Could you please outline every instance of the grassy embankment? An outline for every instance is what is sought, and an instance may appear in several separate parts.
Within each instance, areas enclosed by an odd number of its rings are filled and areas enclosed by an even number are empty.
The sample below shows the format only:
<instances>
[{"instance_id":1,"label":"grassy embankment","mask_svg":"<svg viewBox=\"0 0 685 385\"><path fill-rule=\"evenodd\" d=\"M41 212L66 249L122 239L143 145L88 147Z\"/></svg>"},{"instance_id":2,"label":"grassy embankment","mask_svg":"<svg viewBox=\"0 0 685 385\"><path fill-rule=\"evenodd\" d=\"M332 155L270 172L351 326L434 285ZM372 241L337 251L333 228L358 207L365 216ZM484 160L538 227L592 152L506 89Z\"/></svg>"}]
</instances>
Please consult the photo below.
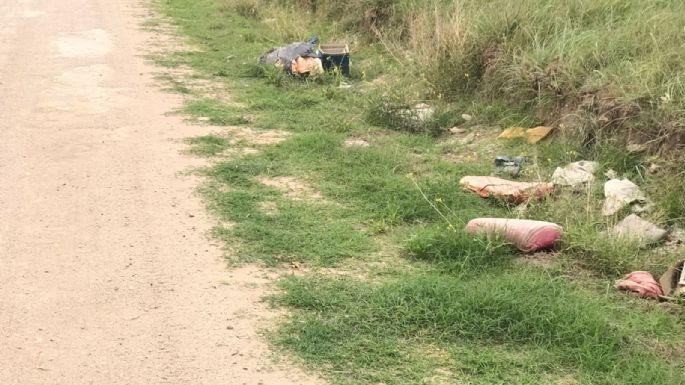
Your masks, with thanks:
<instances>
[{"instance_id":1,"label":"grassy embankment","mask_svg":"<svg viewBox=\"0 0 685 385\"><path fill-rule=\"evenodd\" d=\"M649 218L667 225L682 223L685 198L679 193L683 97L682 16L676 1L588 1L564 2L520 1L464 2L457 8L449 2L315 1L163 0L159 4L198 50L171 53L157 58L161 65L192 67L200 77L225 86L232 99L193 87L196 79L168 78L171 90L189 95L185 113L218 126L249 126L264 134L278 130L293 134L278 144L256 143L232 127L211 136L190 139L192 152L215 159L203 192L211 209L229 225L215 231L242 259L275 265L290 262L307 269L305 275L281 280L282 293L273 303L291 308L293 314L273 334L273 342L337 384L484 383L683 384L685 328L674 310L612 290L610 283L631 269L648 269L660 274L677 254L639 248L635 243L607 239L599 234L627 214L606 218L600 216L602 177L584 192L561 191L554 197L519 210L460 191L457 181L466 174L489 174L495 154L524 155L530 160L522 179L547 179L555 167L580 159L593 159L640 184L658 204ZM303 81L254 65L256 56L271 46L302 39L315 33L324 41L345 40L354 44L354 72L351 80L330 76ZM461 230L467 220L480 216L502 216L552 220L564 226L566 235L558 253L543 256L544 264L519 254L505 244L467 237ZM494 139L502 127L541 124L556 126L555 134L538 145L498 142ZM435 117L421 124L396 111L424 100L436 107ZM365 139L369 146L344 146L347 138ZM298 195L278 188L278 181L297 186ZM627 152L629 144L646 144L643 152ZM455 136L446 131L455 125L467 132ZM474 117L464 122L462 112Z\"/></svg>"}]
</instances>

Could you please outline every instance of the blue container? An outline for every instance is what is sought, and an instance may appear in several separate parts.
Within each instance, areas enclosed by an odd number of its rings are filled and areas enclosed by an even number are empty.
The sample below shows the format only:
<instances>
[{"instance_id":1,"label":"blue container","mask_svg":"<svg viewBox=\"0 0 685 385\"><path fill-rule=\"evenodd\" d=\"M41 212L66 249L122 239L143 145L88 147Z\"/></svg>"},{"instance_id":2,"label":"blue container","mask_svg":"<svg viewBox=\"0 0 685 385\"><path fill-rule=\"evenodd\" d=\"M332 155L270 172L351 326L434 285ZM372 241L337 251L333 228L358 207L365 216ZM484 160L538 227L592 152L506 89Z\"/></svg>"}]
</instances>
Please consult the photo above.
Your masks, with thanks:
<instances>
[{"instance_id":1,"label":"blue container","mask_svg":"<svg viewBox=\"0 0 685 385\"><path fill-rule=\"evenodd\" d=\"M325 71L332 71L335 69L339 70L342 75L346 77L350 77L350 61L349 48L347 44L335 45L321 45L320 49L322 54L322 65Z\"/></svg>"}]
</instances>

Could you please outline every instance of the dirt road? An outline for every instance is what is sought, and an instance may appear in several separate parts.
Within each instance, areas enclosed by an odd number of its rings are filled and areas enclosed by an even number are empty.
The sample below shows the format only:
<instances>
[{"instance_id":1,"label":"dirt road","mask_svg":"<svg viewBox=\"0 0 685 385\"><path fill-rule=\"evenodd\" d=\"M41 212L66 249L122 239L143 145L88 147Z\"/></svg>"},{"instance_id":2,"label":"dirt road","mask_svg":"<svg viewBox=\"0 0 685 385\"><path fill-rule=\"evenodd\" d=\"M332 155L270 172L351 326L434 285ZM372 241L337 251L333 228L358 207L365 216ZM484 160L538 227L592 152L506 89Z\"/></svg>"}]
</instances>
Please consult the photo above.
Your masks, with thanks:
<instances>
[{"instance_id":1,"label":"dirt road","mask_svg":"<svg viewBox=\"0 0 685 385\"><path fill-rule=\"evenodd\" d=\"M163 115L178 106L181 101L156 89L152 76L155 69L142 59L149 35L138 28L146 11L134 0L0 0L0 384L294 384L315 382L299 373L269 364L269 354L257 335L257 324L269 314L260 300L266 280L257 268L244 268L228 271L221 260L222 250L211 246L205 232L212 226L193 190L198 181L179 174L191 165L192 160L180 154L182 138L207 132L208 128L187 126L180 118Z\"/></svg>"}]
</instances>

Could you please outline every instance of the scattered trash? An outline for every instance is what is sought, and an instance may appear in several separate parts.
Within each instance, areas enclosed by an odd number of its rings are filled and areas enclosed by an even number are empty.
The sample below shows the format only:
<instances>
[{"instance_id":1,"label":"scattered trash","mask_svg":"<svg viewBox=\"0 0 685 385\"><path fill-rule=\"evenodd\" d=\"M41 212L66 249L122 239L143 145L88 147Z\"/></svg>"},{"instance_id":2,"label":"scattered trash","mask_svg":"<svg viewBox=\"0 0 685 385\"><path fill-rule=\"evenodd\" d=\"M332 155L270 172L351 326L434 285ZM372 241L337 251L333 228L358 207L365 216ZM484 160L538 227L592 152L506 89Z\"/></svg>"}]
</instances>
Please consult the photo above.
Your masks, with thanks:
<instances>
[{"instance_id":1,"label":"scattered trash","mask_svg":"<svg viewBox=\"0 0 685 385\"><path fill-rule=\"evenodd\" d=\"M621 290L625 290L633 292L644 298L657 298L663 295L663 291L650 272L644 271L636 271L627 275L622 279L618 281L614 284L614 287Z\"/></svg>"},{"instance_id":2,"label":"scattered trash","mask_svg":"<svg viewBox=\"0 0 685 385\"><path fill-rule=\"evenodd\" d=\"M281 47L276 47L263 54L259 59L259 64L271 64L279 68L283 68L287 73L303 75L314 75L323 72L322 53L317 47L319 43L318 37L312 37L306 42L297 42Z\"/></svg>"},{"instance_id":3,"label":"scattered trash","mask_svg":"<svg viewBox=\"0 0 685 385\"><path fill-rule=\"evenodd\" d=\"M501 132L499 136L498 135L498 139L506 139L525 138L526 136L526 129L521 127L510 127Z\"/></svg>"},{"instance_id":4,"label":"scattered trash","mask_svg":"<svg viewBox=\"0 0 685 385\"><path fill-rule=\"evenodd\" d=\"M299 57L292 61L291 66L291 71L293 74L306 75L310 75L312 76L323 73L323 69L321 59L317 58L309 57Z\"/></svg>"},{"instance_id":5,"label":"scattered trash","mask_svg":"<svg viewBox=\"0 0 685 385\"><path fill-rule=\"evenodd\" d=\"M532 198L541 198L553 192L554 188L553 184L542 182L517 182L489 176L465 176L459 182L462 187L472 191L484 198L493 196L512 204L520 204Z\"/></svg>"},{"instance_id":6,"label":"scattered trash","mask_svg":"<svg viewBox=\"0 0 685 385\"><path fill-rule=\"evenodd\" d=\"M681 260L673 265L661 276L660 281L661 286L665 295L675 297L685 295L685 260Z\"/></svg>"},{"instance_id":7,"label":"scattered trash","mask_svg":"<svg viewBox=\"0 0 685 385\"><path fill-rule=\"evenodd\" d=\"M527 140L531 144L536 144L548 135L552 131L551 127L542 126L538 126L538 127L527 129L520 127L512 127L505 130L497 137L500 139L509 139L522 138Z\"/></svg>"},{"instance_id":8,"label":"scattered trash","mask_svg":"<svg viewBox=\"0 0 685 385\"><path fill-rule=\"evenodd\" d=\"M556 224L549 222L518 219L494 218L480 218L471 220L466 226L465 232L472 235L483 234L490 236L495 236L499 235L523 252L532 252L540 250L553 248L557 240L561 238L562 234L562 228Z\"/></svg>"},{"instance_id":9,"label":"scattered trash","mask_svg":"<svg viewBox=\"0 0 685 385\"><path fill-rule=\"evenodd\" d=\"M412 108L412 115L420 122L424 122L431 119L434 113L434 109L429 105L425 103L419 103Z\"/></svg>"},{"instance_id":10,"label":"scattered trash","mask_svg":"<svg viewBox=\"0 0 685 385\"><path fill-rule=\"evenodd\" d=\"M349 46L346 44L329 44L320 46L322 63L323 63L323 69L327 71L331 71L338 70L343 76L348 77L350 76L350 61Z\"/></svg>"},{"instance_id":11,"label":"scattered trash","mask_svg":"<svg viewBox=\"0 0 685 385\"><path fill-rule=\"evenodd\" d=\"M602 210L602 214L606 216L612 215L614 214L624 207L635 202L648 204L647 198L642 193L637 185L626 179L611 179L605 183L604 188L605 201Z\"/></svg>"},{"instance_id":12,"label":"scattered trash","mask_svg":"<svg viewBox=\"0 0 685 385\"><path fill-rule=\"evenodd\" d=\"M524 161L524 157L518 157L512 158L505 156L497 156L495 159L495 175L503 175L510 176L515 178L519 176Z\"/></svg>"},{"instance_id":13,"label":"scattered trash","mask_svg":"<svg viewBox=\"0 0 685 385\"><path fill-rule=\"evenodd\" d=\"M534 128L528 129L526 132L527 137L527 141L532 144L536 144L547 136L552 131L552 127L539 126Z\"/></svg>"},{"instance_id":14,"label":"scattered trash","mask_svg":"<svg viewBox=\"0 0 685 385\"><path fill-rule=\"evenodd\" d=\"M665 238L668 233L665 229L661 228L646 220L641 218L635 214L631 214L618 223L610 232L615 235L639 240L641 244L646 245L658 242Z\"/></svg>"},{"instance_id":15,"label":"scattered trash","mask_svg":"<svg viewBox=\"0 0 685 385\"><path fill-rule=\"evenodd\" d=\"M594 179L594 174L597 170L599 166L597 162L588 161L584 161L573 162L562 168L561 167L557 167L552 176L551 182L555 185L568 186L575 187L583 184L592 182Z\"/></svg>"},{"instance_id":16,"label":"scattered trash","mask_svg":"<svg viewBox=\"0 0 685 385\"><path fill-rule=\"evenodd\" d=\"M467 122L472 120L474 118L471 115L467 114L462 114L461 116L464 121L468 121Z\"/></svg>"}]
</instances>

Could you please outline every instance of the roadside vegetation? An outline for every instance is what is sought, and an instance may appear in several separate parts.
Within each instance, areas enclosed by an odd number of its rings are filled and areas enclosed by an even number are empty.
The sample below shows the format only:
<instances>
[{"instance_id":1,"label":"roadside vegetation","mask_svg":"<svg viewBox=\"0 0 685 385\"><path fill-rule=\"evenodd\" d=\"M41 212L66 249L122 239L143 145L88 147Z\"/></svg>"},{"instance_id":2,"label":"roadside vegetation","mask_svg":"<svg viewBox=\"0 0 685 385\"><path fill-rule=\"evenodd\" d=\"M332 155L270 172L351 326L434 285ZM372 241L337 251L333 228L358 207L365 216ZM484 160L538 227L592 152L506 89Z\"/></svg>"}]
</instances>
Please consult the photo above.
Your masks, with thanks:
<instances>
[{"instance_id":1,"label":"roadside vegetation","mask_svg":"<svg viewBox=\"0 0 685 385\"><path fill-rule=\"evenodd\" d=\"M157 55L152 59L173 70L161 81L188 100L181 112L198 123L218 126L214 135L188 139L190 152L213 161L202 173L209 177L200 191L221 223L213 234L226 242L232 263L254 262L300 272L278 280L279 293L269 300L291 312L269 335L274 345L333 384L685 384L685 330L682 307L637 298L612 288L613 281L631 270L649 270L658 275L682 255L682 247L641 248L637 243L613 240L601 234L625 215L601 216L603 173L610 170L637 183L656 204L648 218L667 227L685 224L685 197L682 193L685 103L683 42L685 16L676 0L541 1L473 1L159 0L157 6L194 48ZM525 156L522 180L548 180L555 168L582 159L600 162L597 181L582 191L563 190L542 201L516 208L460 190L458 181L465 175L490 175L495 155ZM352 48L353 72L349 79L334 74L301 80L255 63L258 55L270 48L317 34L323 42L349 42ZM490 216L547 220L564 226L564 239L557 251L528 256L497 240L468 237L462 229L470 219ZM552 134L538 144L495 140L504 127L554 126ZM418 103L428 103L436 112L426 120L405 113ZM161 28L162 22L145 24L149 28Z\"/></svg>"}]
</instances>

